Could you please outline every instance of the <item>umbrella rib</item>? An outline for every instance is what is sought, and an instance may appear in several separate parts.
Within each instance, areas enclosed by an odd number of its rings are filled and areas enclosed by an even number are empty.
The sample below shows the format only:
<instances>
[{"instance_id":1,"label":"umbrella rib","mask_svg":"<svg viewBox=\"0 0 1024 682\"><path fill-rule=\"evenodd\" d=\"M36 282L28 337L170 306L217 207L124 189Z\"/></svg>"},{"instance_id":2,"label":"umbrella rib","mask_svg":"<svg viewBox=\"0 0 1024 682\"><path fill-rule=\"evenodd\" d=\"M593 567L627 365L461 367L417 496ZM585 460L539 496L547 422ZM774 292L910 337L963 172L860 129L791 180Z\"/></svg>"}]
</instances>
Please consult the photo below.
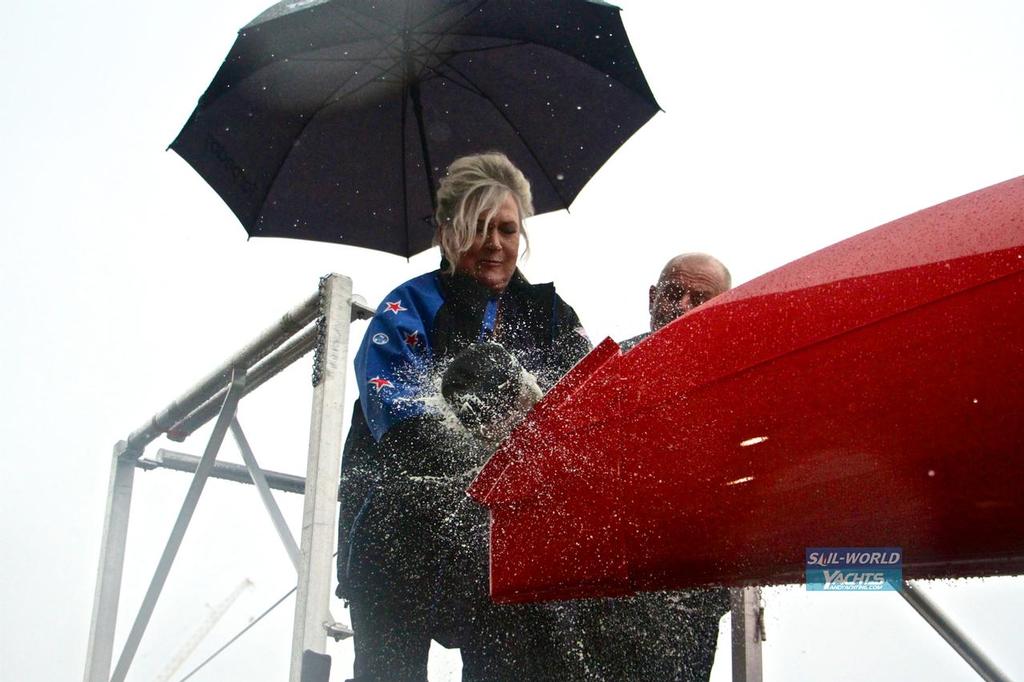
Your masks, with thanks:
<instances>
[{"instance_id":1,"label":"umbrella rib","mask_svg":"<svg viewBox=\"0 0 1024 682\"><path fill-rule=\"evenodd\" d=\"M402 192L403 224L405 240L405 253L408 260L410 253L409 200L408 185L406 134L407 111L410 94L411 68L411 57L408 53L408 43L403 41L402 50L404 58L402 60L404 74L402 92L400 127L399 131L401 152L399 162L402 181ZM410 22L411 0L406 0L406 8L404 25L407 29ZM430 174L430 169L426 168L431 191L433 190ZM405 31L406 40L408 40L409 32ZM428 165L424 158L424 166Z\"/></svg>"},{"instance_id":2,"label":"umbrella rib","mask_svg":"<svg viewBox=\"0 0 1024 682\"><path fill-rule=\"evenodd\" d=\"M445 31L436 33L436 39L433 45L429 46L423 41L417 40L417 34L431 35L430 31L421 31L421 28L430 22L435 20L455 8L453 7L448 10L441 10L434 14L426 17L413 27L409 27L408 37L420 47L425 49L428 55L435 55L438 47L449 32ZM458 26L485 4L489 1L483 0L449 25L449 27ZM421 78L424 71L427 67L425 61L417 71L417 78ZM439 59L442 63L451 58L451 54L446 59Z\"/></svg>"},{"instance_id":3,"label":"umbrella rib","mask_svg":"<svg viewBox=\"0 0 1024 682\"><path fill-rule=\"evenodd\" d=\"M442 10L433 15L424 17L422 21L418 23L415 27L410 27L410 33L414 32L421 33L430 33L419 29L423 26L455 8L453 7L446 10ZM482 0L470 9L460 17L449 24L449 27L455 27L462 23L484 5L491 0ZM438 35L455 35L446 30ZM470 0L462 0L467 3Z\"/></svg>"},{"instance_id":4,"label":"umbrella rib","mask_svg":"<svg viewBox=\"0 0 1024 682\"><path fill-rule=\"evenodd\" d=\"M419 46L428 50L428 54L436 54L436 50L445 37L451 35L457 35L448 30L461 24L491 0L481 0L458 18L448 24L448 29L434 33L430 31L421 30L423 26L454 9L454 7L445 10L441 10L431 16L427 16L414 27L410 27L409 34L410 39L414 40ZM431 48L416 38L416 34L425 35L436 35L436 40ZM425 62L417 73L417 78L421 78L424 70L429 69ZM443 63L459 52L454 52L444 59L438 60Z\"/></svg>"},{"instance_id":5,"label":"umbrella rib","mask_svg":"<svg viewBox=\"0 0 1024 682\"><path fill-rule=\"evenodd\" d=\"M519 40L500 45L496 45L485 47L474 48L455 50L451 50L445 53L449 55L448 57L465 54L474 54L530 44L528 41Z\"/></svg>"},{"instance_id":6,"label":"umbrella rib","mask_svg":"<svg viewBox=\"0 0 1024 682\"><path fill-rule=\"evenodd\" d=\"M443 39L443 35L439 35L433 46L428 45L424 42L417 39L416 34L411 34L410 38L419 47L423 49L425 56L411 54L412 58L417 59L418 70L416 76L417 80L424 80L424 72L429 71L434 71L427 62L427 58L431 56L436 57L439 66L447 64L453 57L465 54L470 54L526 44L526 41L517 41L504 44L480 48L474 48L462 50L447 50L443 52L437 52L437 47Z\"/></svg>"},{"instance_id":7,"label":"umbrella rib","mask_svg":"<svg viewBox=\"0 0 1024 682\"><path fill-rule=\"evenodd\" d=\"M446 64L451 58L465 54L474 54L520 46L529 44L529 41L515 41L500 45L494 45L485 47L462 49L451 49L440 53L418 41L417 44L423 47L432 55L439 57L439 64ZM440 55L444 55L443 59Z\"/></svg>"},{"instance_id":8,"label":"umbrella rib","mask_svg":"<svg viewBox=\"0 0 1024 682\"><path fill-rule=\"evenodd\" d=\"M334 8L350 15L349 19L359 28L364 30L374 38L381 39L386 35L391 26L382 20L366 14L352 7L339 3L335 3ZM382 30L382 32L378 33L363 22L357 21L353 16L364 19L367 22L377 25L377 30Z\"/></svg>"},{"instance_id":9,"label":"umbrella rib","mask_svg":"<svg viewBox=\"0 0 1024 682\"><path fill-rule=\"evenodd\" d=\"M531 145L524 138L516 126L489 95L481 90L464 74L458 69L450 64L446 65L465 80L465 84L442 73L435 71L438 76L477 95L489 103L508 125L535 161L548 182L558 196L563 205L563 208L568 209L570 202L566 201L565 197L548 170L538 156Z\"/></svg>"},{"instance_id":10,"label":"umbrella rib","mask_svg":"<svg viewBox=\"0 0 1024 682\"><path fill-rule=\"evenodd\" d=\"M527 40L520 44L533 45L552 50L572 59L588 67L592 70L597 71L616 81L623 87L629 90L644 100L650 98L659 109L663 111L654 99L652 92L644 93L627 84L617 77L600 70L588 62L577 56L546 44L536 42ZM449 33L446 35L473 38L488 38L493 39L497 36L490 36L478 34L464 33ZM636 58L634 52L633 57L633 62L642 75L642 71ZM632 52L631 45L629 50Z\"/></svg>"},{"instance_id":11,"label":"umbrella rib","mask_svg":"<svg viewBox=\"0 0 1024 682\"><path fill-rule=\"evenodd\" d=\"M332 58L324 57L320 58L312 57L300 57L296 58L290 58L293 62L316 63L344 63L349 62L364 63L368 62L366 58L358 57L354 57L348 58L344 57L338 58Z\"/></svg>"},{"instance_id":12,"label":"umbrella rib","mask_svg":"<svg viewBox=\"0 0 1024 682\"><path fill-rule=\"evenodd\" d=\"M292 144L271 178L260 204L260 210L253 223L257 223L263 214L263 208L276 183L278 178L288 159L305 130L326 108L339 101L334 99L335 95L350 82L351 76L342 85L335 89L313 113L309 116L295 136ZM394 41L392 43L386 44L374 55L363 62L369 63L391 47ZM377 81L370 80L346 95L351 95Z\"/></svg>"},{"instance_id":13,"label":"umbrella rib","mask_svg":"<svg viewBox=\"0 0 1024 682\"><path fill-rule=\"evenodd\" d=\"M481 48L475 48L463 50L452 50L445 52L442 58L439 53L434 53L433 49L412 37L415 42L430 53L438 57L438 68L445 66L450 66L450 62L454 57L466 54L471 54L527 44L527 41L518 41L505 44ZM435 68L429 66L425 61L421 61L421 68L417 74L417 80L423 82L437 78L447 78ZM446 79L477 95L481 94L476 90L469 89L451 79ZM432 75L424 75L424 71L429 71ZM441 42L439 38L435 45Z\"/></svg>"},{"instance_id":14,"label":"umbrella rib","mask_svg":"<svg viewBox=\"0 0 1024 682\"><path fill-rule=\"evenodd\" d=\"M487 47L463 49L459 50L450 50L440 53L431 52L432 54L443 55L445 60L458 55L479 53L523 45L528 44L524 41L517 41L517 42ZM366 63L367 59L358 57L352 57L348 58L344 57L337 58L329 57L294 57L289 59L293 62L312 63Z\"/></svg>"},{"instance_id":15,"label":"umbrella rib","mask_svg":"<svg viewBox=\"0 0 1024 682\"><path fill-rule=\"evenodd\" d=\"M405 86L402 90L400 137L401 152L399 160L402 183L403 224L405 235L405 253L408 260L410 255L409 214L408 177L406 166L406 136L405 132L407 115L408 90Z\"/></svg>"},{"instance_id":16,"label":"umbrella rib","mask_svg":"<svg viewBox=\"0 0 1024 682\"><path fill-rule=\"evenodd\" d=\"M475 54L484 52L529 44L528 41L518 41L510 43L487 47L466 49L462 50L452 50L445 52L443 58L439 52L434 55L438 57L438 67L450 66L450 62L454 57L469 54ZM421 63L424 68L419 71L416 78L422 82L438 77L445 78L436 68L429 66L425 61ZM429 76L424 75L424 71L429 71L433 74ZM477 95L476 91L469 90Z\"/></svg>"}]
</instances>

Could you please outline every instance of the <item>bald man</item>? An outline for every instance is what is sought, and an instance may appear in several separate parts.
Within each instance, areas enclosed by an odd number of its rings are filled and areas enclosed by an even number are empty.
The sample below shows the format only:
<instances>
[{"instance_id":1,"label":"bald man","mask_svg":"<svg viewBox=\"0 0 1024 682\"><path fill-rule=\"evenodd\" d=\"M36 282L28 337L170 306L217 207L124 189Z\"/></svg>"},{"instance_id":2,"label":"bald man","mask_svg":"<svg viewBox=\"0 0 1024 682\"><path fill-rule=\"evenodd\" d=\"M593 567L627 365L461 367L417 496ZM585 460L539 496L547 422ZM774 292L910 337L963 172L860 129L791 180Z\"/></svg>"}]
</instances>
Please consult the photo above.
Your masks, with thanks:
<instances>
[{"instance_id":1,"label":"bald man","mask_svg":"<svg viewBox=\"0 0 1024 682\"><path fill-rule=\"evenodd\" d=\"M728 590L721 588L688 591L643 593L629 598L596 600L581 612L585 660L591 680L642 680L650 682L707 682L714 660L720 619L729 609ZM619 344L626 351L647 336L698 306L731 289L731 275L722 263L710 255L699 253L687 253L672 258L663 268L656 284L649 288L650 331Z\"/></svg>"},{"instance_id":2,"label":"bald man","mask_svg":"<svg viewBox=\"0 0 1024 682\"><path fill-rule=\"evenodd\" d=\"M731 288L731 275L726 267L714 257L704 253L688 253L676 256L668 261L662 270L656 284L652 285L649 290L650 331L623 343L623 347L631 347L640 340L686 313Z\"/></svg>"}]
</instances>

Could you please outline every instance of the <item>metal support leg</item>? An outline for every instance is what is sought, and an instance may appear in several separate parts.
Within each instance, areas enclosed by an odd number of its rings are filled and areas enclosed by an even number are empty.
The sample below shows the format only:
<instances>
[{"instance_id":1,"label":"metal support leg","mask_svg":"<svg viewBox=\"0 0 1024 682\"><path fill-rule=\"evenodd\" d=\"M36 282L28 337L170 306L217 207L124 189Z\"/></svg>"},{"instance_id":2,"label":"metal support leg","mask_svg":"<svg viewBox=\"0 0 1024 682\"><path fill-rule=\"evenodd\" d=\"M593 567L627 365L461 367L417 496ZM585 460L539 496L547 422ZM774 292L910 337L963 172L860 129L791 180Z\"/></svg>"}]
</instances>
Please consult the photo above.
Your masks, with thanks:
<instances>
[{"instance_id":1,"label":"metal support leg","mask_svg":"<svg viewBox=\"0 0 1024 682\"><path fill-rule=\"evenodd\" d=\"M127 534L135 466L134 459L122 457L126 446L125 441L120 441L114 447L95 593L84 677L84 682L105 682L109 680Z\"/></svg>"},{"instance_id":2,"label":"metal support leg","mask_svg":"<svg viewBox=\"0 0 1024 682\"><path fill-rule=\"evenodd\" d=\"M272 494L268 480L261 469L236 417L231 424L231 430L241 453L247 469L268 513L296 571L300 571L301 553ZM336 640L342 639L352 636L353 630L346 625L337 622L328 608L328 633Z\"/></svg>"},{"instance_id":3,"label":"metal support leg","mask_svg":"<svg viewBox=\"0 0 1024 682\"><path fill-rule=\"evenodd\" d=\"M321 338L319 380L314 389L301 540L301 558L298 581L291 656L290 682L301 682L303 653L325 654L329 604L333 571L333 551L337 533L336 522L337 500L343 427L345 377L348 361L348 340L352 303L352 286L350 278L335 274L326 278L322 286L323 337Z\"/></svg>"},{"instance_id":4,"label":"metal support leg","mask_svg":"<svg viewBox=\"0 0 1024 682\"><path fill-rule=\"evenodd\" d=\"M232 370L231 383L219 415L199 466L195 474L156 570L142 603L110 682L123 682L142 638L199 499L220 447L236 411L238 402L244 391L245 369Z\"/></svg>"},{"instance_id":5,"label":"metal support leg","mask_svg":"<svg viewBox=\"0 0 1024 682\"><path fill-rule=\"evenodd\" d=\"M732 682L762 682L762 673L761 643L765 638L761 601L760 588L756 587L730 589L732 646Z\"/></svg>"},{"instance_id":6,"label":"metal support leg","mask_svg":"<svg viewBox=\"0 0 1024 682\"><path fill-rule=\"evenodd\" d=\"M988 682L1009 682L1009 678L950 620L921 592L911 582L905 582L900 591L901 596L911 605L982 678Z\"/></svg>"}]
</instances>

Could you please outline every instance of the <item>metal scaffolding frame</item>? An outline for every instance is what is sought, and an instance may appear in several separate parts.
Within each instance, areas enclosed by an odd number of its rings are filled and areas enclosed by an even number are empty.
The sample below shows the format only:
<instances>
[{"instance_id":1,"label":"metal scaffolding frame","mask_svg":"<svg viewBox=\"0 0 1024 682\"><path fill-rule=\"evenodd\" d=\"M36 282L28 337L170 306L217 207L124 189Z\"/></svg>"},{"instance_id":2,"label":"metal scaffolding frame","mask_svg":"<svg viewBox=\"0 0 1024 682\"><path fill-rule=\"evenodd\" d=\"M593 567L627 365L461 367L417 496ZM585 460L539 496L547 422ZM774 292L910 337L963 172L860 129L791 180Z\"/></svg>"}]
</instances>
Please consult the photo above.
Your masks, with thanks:
<instances>
[{"instance_id":1,"label":"metal scaffolding frame","mask_svg":"<svg viewBox=\"0 0 1024 682\"><path fill-rule=\"evenodd\" d=\"M343 428L345 379L350 321L371 318L374 311L353 299L351 279L334 273L322 279L319 291L283 316L283 318L114 447L84 677L85 682L124 682L204 487L210 475L253 483L297 572L297 591L289 678L291 682L326 682L331 660L326 654L326 637L343 638L352 631L332 618L329 607ZM238 402L246 395L312 349L316 349L313 398L306 478L261 470L236 416ZM135 468L167 467L192 472L193 479L112 674L111 671ZM215 423L201 459L161 450L154 461L141 458L147 446L163 434L179 442L213 419ZM300 543L295 542L270 491L271 486L304 492L304 505ZM216 463L217 454L229 430L241 450L246 467Z\"/></svg>"}]
</instances>

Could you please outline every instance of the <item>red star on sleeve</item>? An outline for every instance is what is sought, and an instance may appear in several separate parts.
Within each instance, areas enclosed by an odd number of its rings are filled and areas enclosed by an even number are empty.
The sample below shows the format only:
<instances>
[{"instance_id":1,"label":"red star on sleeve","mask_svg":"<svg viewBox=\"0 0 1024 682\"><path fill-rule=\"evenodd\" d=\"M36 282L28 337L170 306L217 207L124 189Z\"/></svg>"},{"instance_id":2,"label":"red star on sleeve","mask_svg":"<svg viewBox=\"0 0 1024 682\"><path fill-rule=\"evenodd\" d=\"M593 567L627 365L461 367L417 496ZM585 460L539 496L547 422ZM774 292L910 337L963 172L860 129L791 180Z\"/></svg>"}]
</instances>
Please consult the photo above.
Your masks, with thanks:
<instances>
[{"instance_id":1,"label":"red star on sleeve","mask_svg":"<svg viewBox=\"0 0 1024 682\"><path fill-rule=\"evenodd\" d=\"M409 333L404 335L404 341L407 346L411 347L415 347L419 345L420 341L419 337L419 333L417 330L413 330L413 331Z\"/></svg>"},{"instance_id":2,"label":"red star on sleeve","mask_svg":"<svg viewBox=\"0 0 1024 682\"><path fill-rule=\"evenodd\" d=\"M388 380L378 376L369 380L368 383L372 384L375 388L378 394L384 388L392 388L395 386Z\"/></svg>"},{"instance_id":3,"label":"red star on sleeve","mask_svg":"<svg viewBox=\"0 0 1024 682\"><path fill-rule=\"evenodd\" d=\"M393 302L385 302L385 310L382 312L391 312L397 315L399 312L406 311L408 308L403 307L400 299Z\"/></svg>"}]
</instances>

